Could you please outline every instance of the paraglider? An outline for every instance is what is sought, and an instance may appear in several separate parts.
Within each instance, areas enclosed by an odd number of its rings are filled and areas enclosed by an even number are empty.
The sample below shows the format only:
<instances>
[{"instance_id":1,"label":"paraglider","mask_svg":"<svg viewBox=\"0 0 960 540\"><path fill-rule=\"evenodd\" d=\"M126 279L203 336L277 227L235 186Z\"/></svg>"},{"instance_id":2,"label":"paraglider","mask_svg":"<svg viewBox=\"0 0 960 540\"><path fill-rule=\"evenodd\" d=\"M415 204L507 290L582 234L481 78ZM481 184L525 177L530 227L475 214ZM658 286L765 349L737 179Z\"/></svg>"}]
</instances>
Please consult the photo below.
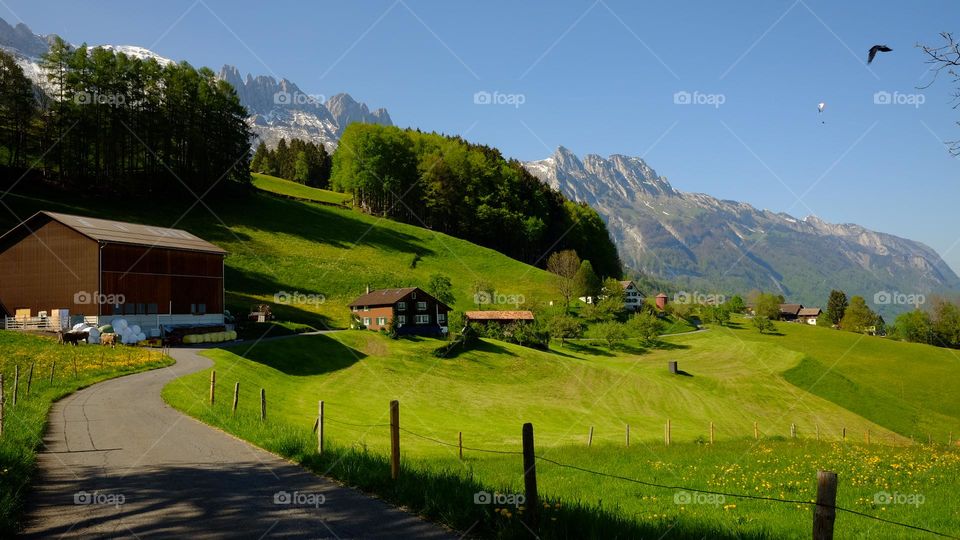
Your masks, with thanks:
<instances>
[{"instance_id":1,"label":"paraglider","mask_svg":"<svg viewBox=\"0 0 960 540\"><path fill-rule=\"evenodd\" d=\"M825 102L820 102L818 105L818 117L821 118L821 123L825 125L825 121L822 120L822 114L825 108Z\"/></svg>"}]
</instances>

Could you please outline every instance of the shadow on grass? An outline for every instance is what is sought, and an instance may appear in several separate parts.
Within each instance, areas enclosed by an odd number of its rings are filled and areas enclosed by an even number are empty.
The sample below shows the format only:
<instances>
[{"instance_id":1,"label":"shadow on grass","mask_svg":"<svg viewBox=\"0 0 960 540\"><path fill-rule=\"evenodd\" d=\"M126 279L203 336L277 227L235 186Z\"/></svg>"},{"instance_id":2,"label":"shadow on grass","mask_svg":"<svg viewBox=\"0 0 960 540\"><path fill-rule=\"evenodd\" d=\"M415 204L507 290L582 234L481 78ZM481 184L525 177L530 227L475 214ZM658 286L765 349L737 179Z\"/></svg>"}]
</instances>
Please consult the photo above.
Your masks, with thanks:
<instances>
[{"instance_id":1,"label":"shadow on grass","mask_svg":"<svg viewBox=\"0 0 960 540\"><path fill-rule=\"evenodd\" d=\"M259 363L293 376L307 376L327 373L347 368L366 357L364 353L326 335L320 334L299 337L271 342L269 347L252 344L243 344L225 348L226 350L251 361Z\"/></svg>"}]
</instances>

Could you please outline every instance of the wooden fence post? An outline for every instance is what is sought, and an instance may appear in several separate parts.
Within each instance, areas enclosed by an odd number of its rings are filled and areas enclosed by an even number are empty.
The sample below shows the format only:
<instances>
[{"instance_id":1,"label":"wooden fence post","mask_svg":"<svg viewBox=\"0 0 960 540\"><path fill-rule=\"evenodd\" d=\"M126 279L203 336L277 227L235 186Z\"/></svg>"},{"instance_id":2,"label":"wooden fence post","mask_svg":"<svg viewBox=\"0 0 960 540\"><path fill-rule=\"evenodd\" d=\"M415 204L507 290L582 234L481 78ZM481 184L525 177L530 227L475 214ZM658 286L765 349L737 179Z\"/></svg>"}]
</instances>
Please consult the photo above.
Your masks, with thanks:
<instances>
[{"instance_id":1,"label":"wooden fence post","mask_svg":"<svg viewBox=\"0 0 960 540\"><path fill-rule=\"evenodd\" d=\"M324 401L319 399L318 408L318 419L317 423L318 443L318 452L322 457L324 448Z\"/></svg>"},{"instance_id":2,"label":"wooden fence post","mask_svg":"<svg viewBox=\"0 0 960 540\"><path fill-rule=\"evenodd\" d=\"M630 425L626 423L625 436L625 443L626 447L630 447Z\"/></svg>"},{"instance_id":3,"label":"wooden fence post","mask_svg":"<svg viewBox=\"0 0 960 540\"><path fill-rule=\"evenodd\" d=\"M31 389L35 363L31 363L30 368L28 373L28 377L26 389L26 395L29 396Z\"/></svg>"},{"instance_id":4,"label":"wooden fence post","mask_svg":"<svg viewBox=\"0 0 960 540\"><path fill-rule=\"evenodd\" d=\"M215 393L216 375L216 371L212 369L211 373L210 378L209 401L211 406L215 404Z\"/></svg>"},{"instance_id":5,"label":"wooden fence post","mask_svg":"<svg viewBox=\"0 0 960 540\"><path fill-rule=\"evenodd\" d=\"M842 440L844 440L845 442L846 436L846 427L843 427L842 430Z\"/></svg>"},{"instance_id":6,"label":"wooden fence post","mask_svg":"<svg viewBox=\"0 0 960 540\"><path fill-rule=\"evenodd\" d=\"M397 481L400 471L400 446L399 403L396 399L390 402L390 424L391 446L391 478Z\"/></svg>"},{"instance_id":7,"label":"wooden fence post","mask_svg":"<svg viewBox=\"0 0 960 540\"><path fill-rule=\"evenodd\" d=\"M814 540L833 540L834 534L834 524L836 516L837 474L833 472L820 470L817 475L817 489L816 506L814 514L813 533Z\"/></svg>"},{"instance_id":8,"label":"wooden fence post","mask_svg":"<svg viewBox=\"0 0 960 540\"><path fill-rule=\"evenodd\" d=\"M714 434L715 436L714 429L714 422L710 421L710 445L714 444Z\"/></svg>"},{"instance_id":9,"label":"wooden fence post","mask_svg":"<svg viewBox=\"0 0 960 540\"><path fill-rule=\"evenodd\" d=\"M536 472L536 460L533 425L530 423L524 423L522 429L522 448L524 472L523 476L524 480L525 494L525 506L527 510L526 517L529 527L535 530L540 509L540 505L538 499L538 494Z\"/></svg>"},{"instance_id":10,"label":"wooden fence post","mask_svg":"<svg viewBox=\"0 0 960 540\"><path fill-rule=\"evenodd\" d=\"M870 431L868 428L865 433L865 442L868 446L870 443Z\"/></svg>"},{"instance_id":11,"label":"wooden fence post","mask_svg":"<svg viewBox=\"0 0 960 540\"><path fill-rule=\"evenodd\" d=\"M462 432L461 430L458 434L459 457L460 460L463 460L463 443Z\"/></svg>"},{"instance_id":12,"label":"wooden fence post","mask_svg":"<svg viewBox=\"0 0 960 540\"><path fill-rule=\"evenodd\" d=\"M796 438L797 434L797 430L796 425L795 423L791 423L790 434L791 438Z\"/></svg>"},{"instance_id":13,"label":"wooden fence post","mask_svg":"<svg viewBox=\"0 0 960 540\"><path fill-rule=\"evenodd\" d=\"M589 430L588 437L588 442L587 440L588 447L592 446L592 442L594 430L594 426L591 426Z\"/></svg>"},{"instance_id":14,"label":"wooden fence post","mask_svg":"<svg viewBox=\"0 0 960 540\"><path fill-rule=\"evenodd\" d=\"M5 405L4 384L3 375L4 374L0 373L0 437L3 433L4 423L4 411Z\"/></svg>"},{"instance_id":15,"label":"wooden fence post","mask_svg":"<svg viewBox=\"0 0 960 540\"><path fill-rule=\"evenodd\" d=\"M235 384L234 389L232 405L232 413L235 414L237 409L238 404L239 388L240 384L238 380Z\"/></svg>"},{"instance_id":16,"label":"wooden fence post","mask_svg":"<svg viewBox=\"0 0 960 540\"><path fill-rule=\"evenodd\" d=\"M671 444L672 428L670 419L667 419L665 426L665 443L668 447Z\"/></svg>"},{"instance_id":17,"label":"wooden fence post","mask_svg":"<svg viewBox=\"0 0 960 540\"><path fill-rule=\"evenodd\" d=\"M14 381L12 393L12 404L14 407L17 405L18 397L19 375L19 365L15 365L14 376Z\"/></svg>"},{"instance_id":18,"label":"wooden fence post","mask_svg":"<svg viewBox=\"0 0 960 540\"><path fill-rule=\"evenodd\" d=\"M261 421L266 421L266 404L265 389L261 387L260 394L260 417Z\"/></svg>"},{"instance_id":19,"label":"wooden fence post","mask_svg":"<svg viewBox=\"0 0 960 540\"><path fill-rule=\"evenodd\" d=\"M51 387L54 383L54 379L56 362L54 360L51 365L50 375L49 384Z\"/></svg>"},{"instance_id":20,"label":"wooden fence post","mask_svg":"<svg viewBox=\"0 0 960 540\"><path fill-rule=\"evenodd\" d=\"M759 440L759 433L758 422L754 421L753 425L754 433L755 440Z\"/></svg>"}]
</instances>

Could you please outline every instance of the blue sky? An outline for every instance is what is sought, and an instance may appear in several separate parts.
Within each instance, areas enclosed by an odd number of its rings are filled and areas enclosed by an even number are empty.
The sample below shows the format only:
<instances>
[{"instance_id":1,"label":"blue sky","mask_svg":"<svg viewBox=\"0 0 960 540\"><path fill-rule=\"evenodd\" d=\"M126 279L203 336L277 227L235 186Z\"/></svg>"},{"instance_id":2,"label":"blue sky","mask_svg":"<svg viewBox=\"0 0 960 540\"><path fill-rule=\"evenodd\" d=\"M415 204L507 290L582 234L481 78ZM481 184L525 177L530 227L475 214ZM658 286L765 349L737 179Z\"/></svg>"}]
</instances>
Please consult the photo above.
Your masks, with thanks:
<instances>
[{"instance_id":1,"label":"blue sky","mask_svg":"<svg viewBox=\"0 0 960 540\"><path fill-rule=\"evenodd\" d=\"M927 243L939 251L954 269L960 270L960 226L955 207L960 199L960 161L948 155L943 140L960 139L960 110L953 110L948 79L919 91L930 79L917 43L938 43L940 31L960 31L960 6L945 0L847 2L782 0L728 3L691 1L650 4L631 1L461 2L419 0L336 2L249 2L245 1L81 2L2 0L0 15L10 22L22 20L38 33L58 33L70 41L148 46L162 55L217 69L228 62L242 71L288 78L307 92L329 95L344 91L374 107L387 107L396 124L459 135L500 148L506 155L526 160L546 157L559 145L584 153L640 155L679 189L702 192L800 216L813 213L831 222L853 222ZM475 105L474 94L481 91L522 97L522 105ZM866 49L881 42L896 49L865 66ZM723 101L721 105L674 104L674 94L685 91L705 102ZM875 92L888 92L899 104L875 105ZM819 119L815 108L822 100L828 105Z\"/></svg>"}]
</instances>

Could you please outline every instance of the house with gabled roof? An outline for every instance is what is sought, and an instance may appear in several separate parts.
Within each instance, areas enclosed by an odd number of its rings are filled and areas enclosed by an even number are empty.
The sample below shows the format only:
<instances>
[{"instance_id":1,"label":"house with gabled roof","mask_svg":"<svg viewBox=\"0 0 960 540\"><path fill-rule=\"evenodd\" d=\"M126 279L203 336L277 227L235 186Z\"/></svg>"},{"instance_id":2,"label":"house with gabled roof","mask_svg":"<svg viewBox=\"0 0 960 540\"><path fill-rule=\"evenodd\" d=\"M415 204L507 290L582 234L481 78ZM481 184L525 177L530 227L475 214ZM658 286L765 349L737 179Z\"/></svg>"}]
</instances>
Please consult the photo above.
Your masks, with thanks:
<instances>
[{"instance_id":1,"label":"house with gabled roof","mask_svg":"<svg viewBox=\"0 0 960 540\"><path fill-rule=\"evenodd\" d=\"M436 335L448 332L448 315L451 308L425 291L417 287L407 287L375 290L369 290L349 304L356 325L370 330L387 330L393 326L398 334Z\"/></svg>"}]
</instances>

